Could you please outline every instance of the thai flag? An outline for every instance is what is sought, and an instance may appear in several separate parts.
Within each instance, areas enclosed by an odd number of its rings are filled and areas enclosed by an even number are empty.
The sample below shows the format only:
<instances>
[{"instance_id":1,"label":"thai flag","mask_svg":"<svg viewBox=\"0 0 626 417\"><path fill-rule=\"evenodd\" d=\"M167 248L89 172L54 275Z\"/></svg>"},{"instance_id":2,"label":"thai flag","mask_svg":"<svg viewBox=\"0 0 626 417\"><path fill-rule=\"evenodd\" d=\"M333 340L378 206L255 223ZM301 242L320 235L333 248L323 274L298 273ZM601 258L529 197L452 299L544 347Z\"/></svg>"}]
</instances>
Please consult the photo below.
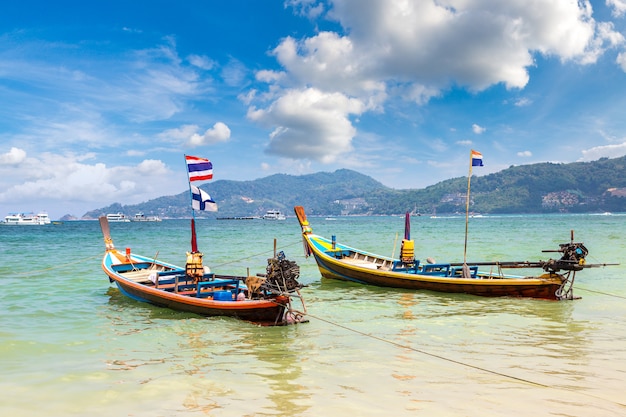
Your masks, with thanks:
<instances>
[{"instance_id":1,"label":"thai flag","mask_svg":"<svg viewBox=\"0 0 626 417\"><path fill-rule=\"evenodd\" d=\"M190 182L197 181L202 181L211 180L213 176L212 163L208 159L185 155L188 170Z\"/></svg>"},{"instance_id":2,"label":"thai flag","mask_svg":"<svg viewBox=\"0 0 626 417\"><path fill-rule=\"evenodd\" d=\"M474 150L471 150L471 166L483 166L483 158L481 153Z\"/></svg>"},{"instance_id":3,"label":"thai flag","mask_svg":"<svg viewBox=\"0 0 626 417\"><path fill-rule=\"evenodd\" d=\"M200 211L218 211L217 204L212 199L209 194L202 190L198 187L191 185L192 197L192 209Z\"/></svg>"}]
</instances>

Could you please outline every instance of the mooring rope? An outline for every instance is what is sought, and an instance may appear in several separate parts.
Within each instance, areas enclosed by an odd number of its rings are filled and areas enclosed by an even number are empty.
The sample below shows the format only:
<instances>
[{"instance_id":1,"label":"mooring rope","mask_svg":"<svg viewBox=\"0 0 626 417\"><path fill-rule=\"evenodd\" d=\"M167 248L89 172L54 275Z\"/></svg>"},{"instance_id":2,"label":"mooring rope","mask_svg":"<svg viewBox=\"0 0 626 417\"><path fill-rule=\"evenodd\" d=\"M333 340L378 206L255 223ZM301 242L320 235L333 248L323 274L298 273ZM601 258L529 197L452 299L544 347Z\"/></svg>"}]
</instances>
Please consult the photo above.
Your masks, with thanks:
<instances>
[{"instance_id":1,"label":"mooring rope","mask_svg":"<svg viewBox=\"0 0 626 417\"><path fill-rule=\"evenodd\" d=\"M57 265L42 269L15 273L10 274L13 276L28 276L32 275L62 268L70 266L83 263L86 261L97 258L101 258L103 254L99 254L81 259L75 261Z\"/></svg>"},{"instance_id":2,"label":"mooring rope","mask_svg":"<svg viewBox=\"0 0 626 417\"><path fill-rule=\"evenodd\" d=\"M589 292L608 296L616 298L625 299L626 299L626 296L604 292L602 291L592 290L584 287L576 286L576 290L581 290Z\"/></svg>"},{"instance_id":3,"label":"mooring rope","mask_svg":"<svg viewBox=\"0 0 626 417\"><path fill-rule=\"evenodd\" d=\"M254 254L241 258L231 261L218 264L211 265L211 268L218 268L223 266L228 265L239 263L246 260L260 256L267 256L267 254L273 254L273 248L272 250L268 250ZM301 240L284 245L280 245L282 246L276 250L302 244Z\"/></svg>"},{"instance_id":4,"label":"mooring rope","mask_svg":"<svg viewBox=\"0 0 626 417\"><path fill-rule=\"evenodd\" d=\"M457 360L400 343L378 336L358 330L342 324L308 313L297 312L299 313L337 327L354 333L363 336L404 349L410 350L421 354L459 365L484 372L538 387L555 389L584 395L596 399L612 403L625 408L626 404L585 392L577 391L573 389L564 387L557 387L541 383L528 379L515 376L492 370L465 362Z\"/></svg>"}]
</instances>

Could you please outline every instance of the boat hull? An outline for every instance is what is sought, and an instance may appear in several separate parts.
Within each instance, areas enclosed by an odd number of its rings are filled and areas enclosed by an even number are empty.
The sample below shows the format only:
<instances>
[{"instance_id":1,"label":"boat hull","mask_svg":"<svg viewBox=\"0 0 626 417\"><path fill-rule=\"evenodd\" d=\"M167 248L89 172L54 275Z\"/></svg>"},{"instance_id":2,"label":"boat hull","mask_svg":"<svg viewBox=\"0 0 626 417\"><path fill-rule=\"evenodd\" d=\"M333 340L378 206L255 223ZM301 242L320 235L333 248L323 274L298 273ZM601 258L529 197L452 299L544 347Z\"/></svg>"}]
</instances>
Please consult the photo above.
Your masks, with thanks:
<instances>
[{"instance_id":1,"label":"boat hull","mask_svg":"<svg viewBox=\"0 0 626 417\"><path fill-rule=\"evenodd\" d=\"M346 261L329 255L332 243L327 239L311 234L303 234L305 240L317 264L322 277L378 286L416 290L424 290L449 293L462 293L490 297L522 297L558 300L557 294L563 283L563 277L558 274L544 274L539 277L532 278L482 274L478 273L475 278L465 278L459 277L422 275L418 273L396 272L377 267L371 265L363 266L354 265ZM383 258L364 252L360 252L363 256L375 257L380 261L386 261L390 264L394 261L390 258ZM336 250L354 253L355 249L340 245L335 245Z\"/></svg>"},{"instance_id":2,"label":"boat hull","mask_svg":"<svg viewBox=\"0 0 626 417\"><path fill-rule=\"evenodd\" d=\"M120 258L126 256L115 250L106 251L102 264L102 268L111 281L115 283L120 291L126 296L135 300L149 303L160 307L164 307L179 311L193 313L205 316L226 316L233 317L263 325L271 325L282 324L288 298L280 295L274 299L252 300L248 299L240 301L232 300L224 301L198 297L193 295L194 291L183 293L179 293L156 287L152 282L139 282L126 278L124 274L115 270L114 265L120 265ZM134 274L141 274L141 270L150 271L157 269L172 272L185 272L182 268L170 264L157 262L133 253L129 258L133 266L142 265L140 269L133 269ZM238 279L238 277L220 276L220 279Z\"/></svg>"}]
</instances>

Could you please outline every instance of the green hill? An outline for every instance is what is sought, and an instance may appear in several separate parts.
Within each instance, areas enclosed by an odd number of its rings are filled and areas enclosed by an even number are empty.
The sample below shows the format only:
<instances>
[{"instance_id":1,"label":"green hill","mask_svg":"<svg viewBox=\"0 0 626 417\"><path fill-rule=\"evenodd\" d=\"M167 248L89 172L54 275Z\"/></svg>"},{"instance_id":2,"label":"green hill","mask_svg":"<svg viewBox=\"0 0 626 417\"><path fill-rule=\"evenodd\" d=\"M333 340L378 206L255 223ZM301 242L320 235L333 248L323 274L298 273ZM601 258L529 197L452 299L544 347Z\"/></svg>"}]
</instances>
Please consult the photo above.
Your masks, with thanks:
<instances>
[{"instance_id":1,"label":"green hill","mask_svg":"<svg viewBox=\"0 0 626 417\"><path fill-rule=\"evenodd\" d=\"M268 209L278 209L290 215L294 205L303 205L311 215L382 214L399 214L408 211L423 213L452 213L465 211L467 177L454 178L419 190L397 190L386 187L372 178L351 170L343 169L330 173L325 172L299 176L277 174L252 181L219 180L202 185L218 204L219 213L197 213L198 216L217 217L260 216ZM626 157L612 159L604 158L597 161L565 164L543 163L511 167L497 173L472 177L470 211L485 213L520 213L626 211ZM137 205L122 205L118 203L86 213L82 218L95 218L104 213L121 212L131 216L138 212L169 218L190 217L189 196L186 191L177 195L160 197Z\"/></svg>"}]
</instances>

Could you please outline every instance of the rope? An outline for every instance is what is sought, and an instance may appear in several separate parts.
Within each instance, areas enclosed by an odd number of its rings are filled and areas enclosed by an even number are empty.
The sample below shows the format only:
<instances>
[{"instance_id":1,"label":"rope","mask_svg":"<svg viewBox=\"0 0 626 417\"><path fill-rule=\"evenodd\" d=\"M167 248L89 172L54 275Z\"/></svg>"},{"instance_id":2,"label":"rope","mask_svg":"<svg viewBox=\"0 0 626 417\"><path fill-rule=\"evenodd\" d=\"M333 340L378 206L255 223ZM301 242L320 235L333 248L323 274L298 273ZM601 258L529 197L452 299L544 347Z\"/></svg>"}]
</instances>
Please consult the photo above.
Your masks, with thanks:
<instances>
[{"instance_id":1,"label":"rope","mask_svg":"<svg viewBox=\"0 0 626 417\"><path fill-rule=\"evenodd\" d=\"M11 274L14 276L28 276L33 275L37 273L42 273L48 271L62 268L73 265L78 264L84 263L86 261L97 258L101 258L103 254L99 254L71 262L70 263L60 264L47 268L19 273Z\"/></svg>"},{"instance_id":2,"label":"rope","mask_svg":"<svg viewBox=\"0 0 626 417\"><path fill-rule=\"evenodd\" d=\"M564 387L560 388L533 381L529 379L518 377L471 364L436 354L420 349L409 346L358 330L309 313L297 312L299 313L337 327L357 334L363 336L404 349L410 350L421 354L459 365L476 370L531 385L544 388L550 388L584 395L593 398L612 403L625 408L626 404L588 393L578 391Z\"/></svg>"},{"instance_id":3,"label":"rope","mask_svg":"<svg viewBox=\"0 0 626 417\"><path fill-rule=\"evenodd\" d=\"M215 264L210 267L214 268L218 268L227 265L239 263L246 260L271 253L273 254L273 249L269 250L258 253L231 261L220 264ZM301 244L301 240L295 241L297 242L286 244L288 245L283 245L279 248L276 250L289 247Z\"/></svg>"},{"instance_id":4,"label":"rope","mask_svg":"<svg viewBox=\"0 0 626 417\"><path fill-rule=\"evenodd\" d=\"M626 299L626 296L619 295L605 292L595 290L587 289L589 288L579 287L577 285L576 290L580 290L587 291L587 292L599 294L611 297L623 299Z\"/></svg>"}]
</instances>

